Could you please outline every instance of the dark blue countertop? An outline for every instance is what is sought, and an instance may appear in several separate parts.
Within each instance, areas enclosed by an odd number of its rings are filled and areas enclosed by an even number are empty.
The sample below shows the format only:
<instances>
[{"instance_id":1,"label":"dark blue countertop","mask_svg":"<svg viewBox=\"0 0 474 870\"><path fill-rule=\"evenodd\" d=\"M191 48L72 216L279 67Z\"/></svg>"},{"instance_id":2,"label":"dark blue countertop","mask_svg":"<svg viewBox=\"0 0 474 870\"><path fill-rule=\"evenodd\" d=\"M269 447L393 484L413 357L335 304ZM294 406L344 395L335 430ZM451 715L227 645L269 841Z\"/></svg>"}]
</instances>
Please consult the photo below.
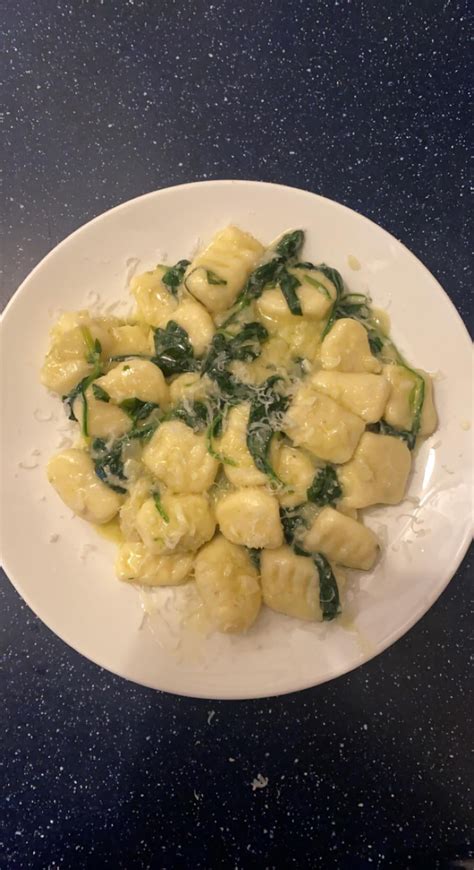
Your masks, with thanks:
<instances>
[{"instance_id":1,"label":"dark blue countertop","mask_svg":"<svg viewBox=\"0 0 474 870\"><path fill-rule=\"evenodd\" d=\"M207 178L247 178L280 182L313 190L363 212L401 239L437 276L466 320L472 319L471 283L467 273L467 2L416 0L271 1L262 6L250 0L87 2L5 0L3 22L6 101L2 123L7 169L2 202L3 305L39 258L80 224L117 203L158 187ZM462 868L474 853L469 785L472 778L472 684L468 665L472 564L468 557L439 601L408 635L374 661L335 682L293 696L241 703L194 701L147 690L106 673L70 650L35 618L3 576L1 614L3 657L3 741L6 752L0 866L11 868L328 868ZM258 773L269 780L265 788L252 789Z\"/></svg>"}]
</instances>

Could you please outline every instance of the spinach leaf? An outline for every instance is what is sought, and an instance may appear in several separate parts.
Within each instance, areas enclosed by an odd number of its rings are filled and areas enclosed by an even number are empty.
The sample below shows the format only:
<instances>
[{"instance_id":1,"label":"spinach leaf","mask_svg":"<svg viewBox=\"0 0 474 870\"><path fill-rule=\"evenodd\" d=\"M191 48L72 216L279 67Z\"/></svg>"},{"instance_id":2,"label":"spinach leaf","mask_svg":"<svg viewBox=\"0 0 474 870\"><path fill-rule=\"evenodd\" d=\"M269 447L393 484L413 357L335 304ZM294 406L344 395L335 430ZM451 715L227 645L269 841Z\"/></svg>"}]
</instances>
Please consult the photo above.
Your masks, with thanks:
<instances>
[{"instance_id":1,"label":"spinach leaf","mask_svg":"<svg viewBox=\"0 0 474 870\"><path fill-rule=\"evenodd\" d=\"M228 282L214 272L208 269L205 270L208 284L213 285L227 285Z\"/></svg>"},{"instance_id":2,"label":"spinach leaf","mask_svg":"<svg viewBox=\"0 0 474 870\"><path fill-rule=\"evenodd\" d=\"M297 257L304 243L305 233L301 230L297 230L284 234L278 243L275 249L278 256L282 258L285 262L293 259Z\"/></svg>"},{"instance_id":3,"label":"spinach leaf","mask_svg":"<svg viewBox=\"0 0 474 870\"><path fill-rule=\"evenodd\" d=\"M336 471L332 465L327 465L317 470L315 476L311 485L307 491L307 497L309 501L319 506L330 505L334 505L342 495L342 489L339 482Z\"/></svg>"},{"instance_id":4,"label":"spinach leaf","mask_svg":"<svg viewBox=\"0 0 474 870\"><path fill-rule=\"evenodd\" d=\"M155 355L152 360L162 371L165 377L175 374L191 371L197 371L200 367L200 363L194 358L194 351L187 332L174 321L170 320L165 329L157 327L154 331Z\"/></svg>"},{"instance_id":5,"label":"spinach leaf","mask_svg":"<svg viewBox=\"0 0 474 870\"><path fill-rule=\"evenodd\" d=\"M380 336L374 332L368 331L368 339L371 352L374 356L378 356L383 348L383 342Z\"/></svg>"},{"instance_id":6,"label":"spinach leaf","mask_svg":"<svg viewBox=\"0 0 474 870\"><path fill-rule=\"evenodd\" d=\"M298 254L304 242L304 231L296 230L284 235L278 243L275 249L275 256L267 262L257 267L250 275L243 289L237 298L233 311L222 325L222 329L233 321L239 313L254 300L260 297L266 285L277 283L280 275L285 268Z\"/></svg>"},{"instance_id":7,"label":"spinach leaf","mask_svg":"<svg viewBox=\"0 0 474 870\"><path fill-rule=\"evenodd\" d=\"M85 393L89 385L103 374L101 359L102 348L98 339L94 340L88 327L82 326L81 331L86 347L86 362L93 367L89 375L85 377L67 394L61 398L68 411L68 418L77 421L73 407L75 400L82 395L82 423L81 428L83 436L88 436L88 405Z\"/></svg>"},{"instance_id":8,"label":"spinach leaf","mask_svg":"<svg viewBox=\"0 0 474 870\"><path fill-rule=\"evenodd\" d=\"M296 543L296 541L306 528L307 528L305 520L299 511L302 505L292 508L286 508L280 507L280 518L286 543L293 547ZM303 556L307 554L302 551Z\"/></svg>"},{"instance_id":9,"label":"spinach leaf","mask_svg":"<svg viewBox=\"0 0 474 870\"><path fill-rule=\"evenodd\" d=\"M91 448L91 456L94 466L96 475L110 488L116 492L124 495L127 491L125 487L120 484L120 481L126 481L126 477L124 469L124 462L122 452L124 444L124 439L118 439L110 444L101 438L95 438L92 443Z\"/></svg>"},{"instance_id":10,"label":"spinach leaf","mask_svg":"<svg viewBox=\"0 0 474 870\"><path fill-rule=\"evenodd\" d=\"M169 268L164 274L161 279L162 283L164 283L172 294L176 296L178 287L179 287L183 280L185 271L190 262L189 260L184 259L177 262L174 266Z\"/></svg>"},{"instance_id":11,"label":"spinach leaf","mask_svg":"<svg viewBox=\"0 0 474 870\"><path fill-rule=\"evenodd\" d=\"M189 427L195 431L200 431L206 428L208 424L209 412L208 407L201 401L197 400L192 403L188 403L176 406L166 415L166 419L179 419Z\"/></svg>"},{"instance_id":12,"label":"spinach leaf","mask_svg":"<svg viewBox=\"0 0 474 870\"><path fill-rule=\"evenodd\" d=\"M288 406L289 398L280 394L274 389L274 384L282 378L274 375L265 382L251 401L246 440L247 446L258 469L264 473L275 482L282 483L280 479L272 467L269 460L269 453L272 438L276 431L281 431L282 417Z\"/></svg>"},{"instance_id":13,"label":"spinach leaf","mask_svg":"<svg viewBox=\"0 0 474 870\"><path fill-rule=\"evenodd\" d=\"M221 434L224 415L221 411L214 416L209 424L207 431L207 449L210 455L224 464L236 467L238 463L231 458L215 450L213 444L213 439L217 437Z\"/></svg>"},{"instance_id":14,"label":"spinach leaf","mask_svg":"<svg viewBox=\"0 0 474 870\"><path fill-rule=\"evenodd\" d=\"M134 428L128 433L110 442L102 438L94 438L91 445L91 455L96 474L105 484L118 493L126 493L125 483L127 479L124 468L124 453L127 447L135 440L147 442L156 430L160 422L156 420L151 423L140 428Z\"/></svg>"},{"instance_id":15,"label":"spinach leaf","mask_svg":"<svg viewBox=\"0 0 474 870\"><path fill-rule=\"evenodd\" d=\"M170 521L169 517L161 502L160 495L159 491L154 491L153 496L155 506L159 514L162 518L164 522L168 524Z\"/></svg>"},{"instance_id":16,"label":"spinach leaf","mask_svg":"<svg viewBox=\"0 0 474 870\"><path fill-rule=\"evenodd\" d=\"M250 558L254 567L260 572L261 549L255 548L247 548L247 551Z\"/></svg>"},{"instance_id":17,"label":"spinach leaf","mask_svg":"<svg viewBox=\"0 0 474 870\"><path fill-rule=\"evenodd\" d=\"M318 292L322 293L325 297L330 299L331 297L329 292L325 285L321 282L309 275L305 275L304 279L306 283L318 290Z\"/></svg>"},{"instance_id":18,"label":"spinach leaf","mask_svg":"<svg viewBox=\"0 0 474 870\"><path fill-rule=\"evenodd\" d=\"M159 408L158 404L151 402L146 402L135 397L126 399L119 403L119 407L126 412L133 422L134 426L139 421L147 418L153 410Z\"/></svg>"},{"instance_id":19,"label":"spinach leaf","mask_svg":"<svg viewBox=\"0 0 474 870\"><path fill-rule=\"evenodd\" d=\"M93 382L92 389L93 395L96 400L101 401L106 403L110 402L110 395L99 385Z\"/></svg>"},{"instance_id":20,"label":"spinach leaf","mask_svg":"<svg viewBox=\"0 0 474 870\"><path fill-rule=\"evenodd\" d=\"M257 358L261 352L261 343L268 339L268 332L260 323L252 322L244 325L236 335L231 335L222 331L217 332L213 338L207 354L202 364L202 374L206 374L218 385L225 404L233 404L247 400L254 390L248 385L241 382L227 369L233 360L251 361Z\"/></svg>"},{"instance_id":21,"label":"spinach leaf","mask_svg":"<svg viewBox=\"0 0 474 870\"><path fill-rule=\"evenodd\" d=\"M319 573L320 589L320 605L322 613L322 617L324 621L332 621L341 611L340 600L338 587L336 579L329 563L325 556L320 553L314 553L312 557Z\"/></svg>"},{"instance_id":22,"label":"spinach leaf","mask_svg":"<svg viewBox=\"0 0 474 870\"><path fill-rule=\"evenodd\" d=\"M296 290L301 283L297 277L289 273L287 269L283 269L278 278L278 283L289 308L292 314L302 316L303 312L301 306Z\"/></svg>"},{"instance_id":23,"label":"spinach leaf","mask_svg":"<svg viewBox=\"0 0 474 870\"><path fill-rule=\"evenodd\" d=\"M300 546L298 541L307 526L300 512L302 505L295 508L280 508L280 517L286 542L291 546L297 555L312 558L318 572L320 587L320 604L323 621L331 621L341 612L339 592L336 579L329 563L325 556L320 553L310 553Z\"/></svg>"}]
</instances>

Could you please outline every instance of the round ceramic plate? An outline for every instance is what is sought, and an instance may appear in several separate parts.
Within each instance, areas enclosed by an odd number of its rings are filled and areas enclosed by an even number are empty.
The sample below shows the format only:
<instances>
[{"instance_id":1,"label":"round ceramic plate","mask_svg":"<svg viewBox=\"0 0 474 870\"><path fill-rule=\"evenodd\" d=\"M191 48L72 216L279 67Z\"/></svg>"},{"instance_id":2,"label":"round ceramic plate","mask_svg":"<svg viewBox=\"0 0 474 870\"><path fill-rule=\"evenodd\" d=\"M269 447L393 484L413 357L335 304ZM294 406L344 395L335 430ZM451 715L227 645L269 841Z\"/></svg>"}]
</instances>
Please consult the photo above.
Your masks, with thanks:
<instances>
[{"instance_id":1,"label":"round ceramic plate","mask_svg":"<svg viewBox=\"0 0 474 870\"><path fill-rule=\"evenodd\" d=\"M13 584L36 614L68 644L98 664L133 681L170 692L206 698L250 698L290 692L322 683L362 664L402 636L433 604L459 565L470 541L470 472L471 343L459 315L435 279L411 253L383 229L344 206L304 191L263 183L239 181L215 181L181 186L150 193L105 213L67 238L34 269L10 302L2 318L2 482L1 493L4 566ZM304 259L322 260L338 268L352 291L370 291L375 304L389 311L395 341L413 364L433 373L440 427L416 454L407 500L399 506L368 511L363 516L383 539L383 556L371 574L351 574L345 618L330 624L310 625L265 610L247 636L229 637L209 632L196 611L191 587L141 595L139 591L116 580L113 567L115 546L66 509L46 480L45 467L48 457L69 438L62 405L39 385L39 371L48 343L48 331L60 310L93 307L102 311L120 299L128 306L127 287L131 275L166 259L170 263L189 255L227 223L237 224L267 243L288 228L301 227L307 232Z\"/></svg>"}]
</instances>

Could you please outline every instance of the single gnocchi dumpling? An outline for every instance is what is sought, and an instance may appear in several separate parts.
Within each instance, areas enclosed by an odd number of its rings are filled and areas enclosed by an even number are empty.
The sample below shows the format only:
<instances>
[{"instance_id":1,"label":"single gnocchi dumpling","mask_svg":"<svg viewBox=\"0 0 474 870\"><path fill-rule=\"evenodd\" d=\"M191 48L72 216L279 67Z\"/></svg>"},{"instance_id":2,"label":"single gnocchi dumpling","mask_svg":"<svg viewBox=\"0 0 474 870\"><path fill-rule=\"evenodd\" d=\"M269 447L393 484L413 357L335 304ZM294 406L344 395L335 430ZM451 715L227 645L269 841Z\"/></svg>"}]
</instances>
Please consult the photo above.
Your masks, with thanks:
<instances>
[{"instance_id":1,"label":"single gnocchi dumpling","mask_svg":"<svg viewBox=\"0 0 474 870\"><path fill-rule=\"evenodd\" d=\"M415 388L416 380L410 370L403 366L393 364L384 366L383 374L389 385L389 395L383 416L387 423L396 428L410 431L413 424L413 413L411 397ZM437 415L433 400L432 380L426 372L416 371L424 380L425 387L419 434L426 437L432 434L437 426Z\"/></svg>"},{"instance_id":2,"label":"single gnocchi dumpling","mask_svg":"<svg viewBox=\"0 0 474 870\"><path fill-rule=\"evenodd\" d=\"M329 396L345 408L363 419L366 424L374 423L380 420L383 415L390 390L389 384L383 376L367 373L350 373L335 371L328 371L320 370L311 376L310 381L311 385L319 392Z\"/></svg>"},{"instance_id":3,"label":"single gnocchi dumpling","mask_svg":"<svg viewBox=\"0 0 474 870\"><path fill-rule=\"evenodd\" d=\"M196 256L186 271L185 284L188 291L212 313L221 312L233 305L238 294L264 252L264 247L253 236L233 226L229 226L215 235L209 245Z\"/></svg>"},{"instance_id":4,"label":"single gnocchi dumpling","mask_svg":"<svg viewBox=\"0 0 474 870\"><path fill-rule=\"evenodd\" d=\"M153 353L153 337L151 331L148 326L139 324L123 324L111 327L109 331L110 341L108 350L109 356L124 356L128 354L148 354Z\"/></svg>"},{"instance_id":5,"label":"single gnocchi dumpling","mask_svg":"<svg viewBox=\"0 0 474 870\"><path fill-rule=\"evenodd\" d=\"M231 409L226 420L224 432L221 438L215 442L216 449L224 460L224 471L229 481L238 487L265 485L268 481L267 476L258 469L247 446L246 437L250 408L249 404L242 404ZM278 448L275 437L271 443L269 456L270 462L273 466L278 452Z\"/></svg>"},{"instance_id":6,"label":"single gnocchi dumpling","mask_svg":"<svg viewBox=\"0 0 474 870\"><path fill-rule=\"evenodd\" d=\"M395 437L365 432L351 461L341 467L338 473L344 496L343 505L357 509L380 503L385 504L397 504L403 499L411 466L411 453L404 441Z\"/></svg>"},{"instance_id":7,"label":"single gnocchi dumpling","mask_svg":"<svg viewBox=\"0 0 474 870\"><path fill-rule=\"evenodd\" d=\"M279 478L285 483L285 488L276 491L276 496L283 507L293 507L307 501L307 491L311 484L315 473L315 468L309 457L301 450L285 444L280 446L276 458L272 464Z\"/></svg>"},{"instance_id":8,"label":"single gnocchi dumpling","mask_svg":"<svg viewBox=\"0 0 474 870\"><path fill-rule=\"evenodd\" d=\"M278 500L262 487L249 487L240 489L221 497L217 503L215 510L216 518L222 533L232 543L252 548L272 548L280 546L283 542L283 532L280 519Z\"/></svg>"},{"instance_id":9,"label":"single gnocchi dumpling","mask_svg":"<svg viewBox=\"0 0 474 870\"><path fill-rule=\"evenodd\" d=\"M205 433L196 433L181 420L169 420L160 425L143 451L142 461L156 478L174 492L181 493L198 493L206 490L213 484L220 463L208 453Z\"/></svg>"},{"instance_id":10,"label":"single gnocchi dumpling","mask_svg":"<svg viewBox=\"0 0 474 870\"><path fill-rule=\"evenodd\" d=\"M167 270L166 266L157 266L155 270L143 273L133 278L130 285L130 289L136 300L138 319L154 327L162 327L171 317L178 304L177 300L163 283L161 279Z\"/></svg>"},{"instance_id":11,"label":"single gnocchi dumpling","mask_svg":"<svg viewBox=\"0 0 474 870\"><path fill-rule=\"evenodd\" d=\"M120 508L119 517L119 523L122 536L125 541L134 542L140 542L141 538L137 530L136 523L137 517L140 509L153 490L153 482L150 476L143 475L129 484L128 492L128 496Z\"/></svg>"},{"instance_id":12,"label":"single gnocchi dumpling","mask_svg":"<svg viewBox=\"0 0 474 870\"><path fill-rule=\"evenodd\" d=\"M102 325L90 320L87 325L79 325L69 330L56 333L45 359L41 372L41 382L49 389L62 396L66 395L84 378L90 375L93 370L93 364L89 361L90 349L85 331L94 340L99 340L104 355L108 354L109 336L107 329Z\"/></svg>"},{"instance_id":13,"label":"single gnocchi dumpling","mask_svg":"<svg viewBox=\"0 0 474 870\"><path fill-rule=\"evenodd\" d=\"M322 320L327 316L336 296L336 287L318 270L307 270L291 268L287 271L300 281L300 286L295 289L301 308L304 317L314 320ZM277 321L295 322L296 318L302 316L292 314L280 287L266 288L257 301L256 306L259 313L262 317Z\"/></svg>"},{"instance_id":14,"label":"single gnocchi dumpling","mask_svg":"<svg viewBox=\"0 0 474 870\"><path fill-rule=\"evenodd\" d=\"M208 396L213 394L216 390L215 385L206 375L202 376L196 372L190 372L176 376L169 386L169 395L171 404L175 405L185 401L204 401Z\"/></svg>"},{"instance_id":15,"label":"single gnocchi dumpling","mask_svg":"<svg viewBox=\"0 0 474 870\"><path fill-rule=\"evenodd\" d=\"M199 357L203 355L207 349L211 341L215 331L215 325L210 315L205 307L191 298L185 298L179 304L172 314L163 324L164 327L171 319L185 330L193 347L195 355Z\"/></svg>"},{"instance_id":16,"label":"single gnocchi dumpling","mask_svg":"<svg viewBox=\"0 0 474 870\"><path fill-rule=\"evenodd\" d=\"M175 586L180 585L189 580L193 565L193 555L189 553L157 556L150 553L143 543L135 542L125 542L119 548L115 566L117 576L120 580L130 583L135 583L147 586Z\"/></svg>"},{"instance_id":17,"label":"single gnocchi dumpling","mask_svg":"<svg viewBox=\"0 0 474 870\"><path fill-rule=\"evenodd\" d=\"M316 621L322 621L322 616L319 595L320 591L319 576L316 566L311 558L304 556L298 555L288 546L281 546L273 550L264 550L261 555L261 579L263 600L266 605L276 611L300 619Z\"/></svg>"},{"instance_id":18,"label":"single gnocchi dumpling","mask_svg":"<svg viewBox=\"0 0 474 870\"><path fill-rule=\"evenodd\" d=\"M214 539L200 550L195 560L195 580L207 614L218 630L224 632L244 632L255 622L261 607L261 591L256 570L246 550L232 543L221 535L217 535Z\"/></svg>"},{"instance_id":19,"label":"single gnocchi dumpling","mask_svg":"<svg viewBox=\"0 0 474 870\"><path fill-rule=\"evenodd\" d=\"M119 403L131 398L137 398L143 402L152 403L162 406L168 403L168 387L160 369L150 361L139 359L130 359L118 364L105 375L95 381L96 385L106 392L112 402Z\"/></svg>"},{"instance_id":20,"label":"single gnocchi dumpling","mask_svg":"<svg viewBox=\"0 0 474 870\"><path fill-rule=\"evenodd\" d=\"M367 331L360 323L350 318L344 318L336 321L322 342L320 354L323 369L336 370L343 372L365 372L380 373L382 367L379 361L372 354L369 345Z\"/></svg>"},{"instance_id":21,"label":"single gnocchi dumpling","mask_svg":"<svg viewBox=\"0 0 474 870\"><path fill-rule=\"evenodd\" d=\"M104 484L95 473L93 462L89 455L80 449L70 448L52 457L47 465L47 473L48 479L68 508L82 518L92 523L101 524L109 522L117 513L123 501L123 497Z\"/></svg>"},{"instance_id":22,"label":"single gnocchi dumpling","mask_svg":"<svg viewBox=\"0 0 474 870\"><path fill-rule=\"evenodd\" d=\"M296 392L285 418L284 430L295 445L303 447L321 459L337 463L347 462L353 454L365 427L361 418L344 408L332 399L318 392L309 383L303 383Z\"/></svg>"},{"instance_id":23,"label":"single gnocchi dumpling","mask_svg":"<svg viewBox=\"0 0 474 870\"><path fill-rule=\"evenodd\" d=\"M318 515L303 539L303 548L310 552L322 552L329 560L350 568L365 570L370 570L373 566L378 554L378 541L376 535L369 529L355 520L330 507L325 507Z\"/></svg>"},{"instance_id":24,"label":"single gnocchi dumpling","mask_svg":"<svg viewBox=\"0 0 474 870\"><path fill-rule=\"evenodd\" d=\"M132 420L126 412L111 402L98 400L92 384L85 390L85 403L83 395L78 395L73 404L73 409L76 419L81 423L84 434L94 437L112 439L117 438L127 433L132 427ZM98 382L105 380L101 377Z\"/></svg>"},{"instance_id":25,"label":"single gnocchi dumpling","mask_svg":"<svg viewBox=\"0 0 474 870\"><path fill-rule=\"evenodd\" d=\"M195 551L212 538L216 525L208 499L202 495L175 495L167 493L161 498L158 507L155 497L148 498L139 510L136 521L136 527L142 541L151 553L157 555Z\"/></svg>"}]
</instances>

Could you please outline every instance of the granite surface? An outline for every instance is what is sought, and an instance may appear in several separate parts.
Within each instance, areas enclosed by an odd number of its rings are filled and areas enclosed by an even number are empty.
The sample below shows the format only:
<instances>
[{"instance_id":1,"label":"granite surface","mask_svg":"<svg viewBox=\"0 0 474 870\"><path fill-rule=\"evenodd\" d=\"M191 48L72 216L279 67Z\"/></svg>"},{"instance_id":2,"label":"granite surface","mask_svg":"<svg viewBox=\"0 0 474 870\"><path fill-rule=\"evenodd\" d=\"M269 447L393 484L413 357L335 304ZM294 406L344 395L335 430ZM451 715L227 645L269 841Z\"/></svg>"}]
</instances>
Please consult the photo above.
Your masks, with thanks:
<instances>
[{"instance_id":1,"label":"granite surface","mask_svg":"<svg viewBox=\"0 0 474 870\"><path fill-rule=\"evenodd\" d=\"M442 283L468 324L472 326L472 295L467 256L468 6L456 0L364 0L273 0L261 7L251 0L87 2L4 0L2 30L5 101L0 120L7 173L2 192L2 305L40 257L80 224L115 204L155 188L205 178L247 178L281 182L319 192L366 214L406 243ZM351 868L421 868L472 867L472 696L469 661L472 561L468 556L440 600L409 634L373 662L330 684L280 699L236 703L195 701L146 690L104 672L66 647L33 616L3 576L1 588L3 746L5 757L0 866L8 868Z\"/></svg>"}]
</instances>

